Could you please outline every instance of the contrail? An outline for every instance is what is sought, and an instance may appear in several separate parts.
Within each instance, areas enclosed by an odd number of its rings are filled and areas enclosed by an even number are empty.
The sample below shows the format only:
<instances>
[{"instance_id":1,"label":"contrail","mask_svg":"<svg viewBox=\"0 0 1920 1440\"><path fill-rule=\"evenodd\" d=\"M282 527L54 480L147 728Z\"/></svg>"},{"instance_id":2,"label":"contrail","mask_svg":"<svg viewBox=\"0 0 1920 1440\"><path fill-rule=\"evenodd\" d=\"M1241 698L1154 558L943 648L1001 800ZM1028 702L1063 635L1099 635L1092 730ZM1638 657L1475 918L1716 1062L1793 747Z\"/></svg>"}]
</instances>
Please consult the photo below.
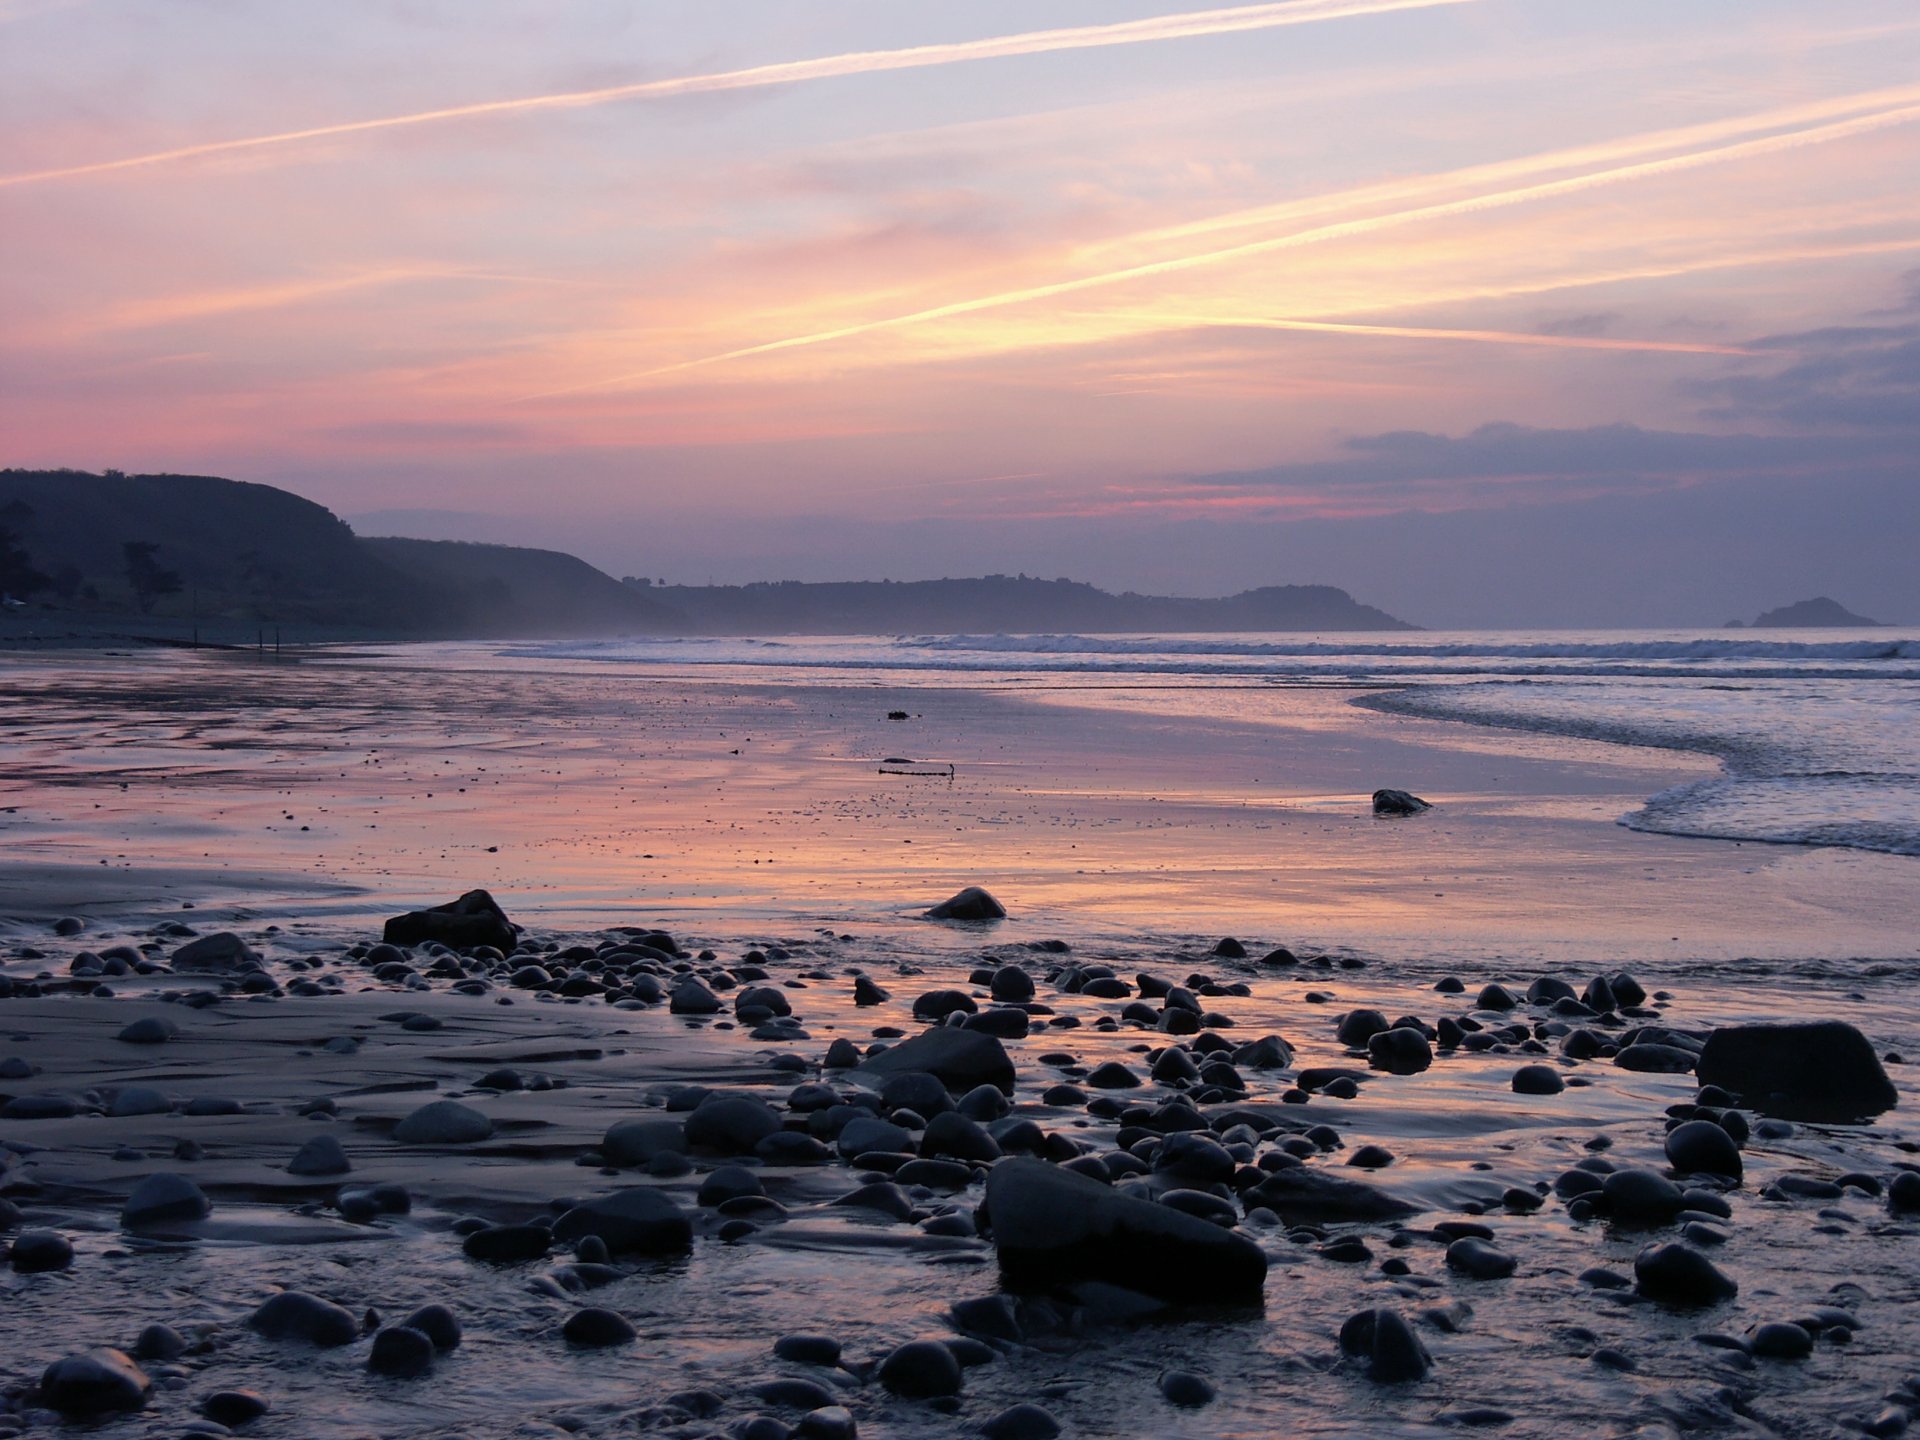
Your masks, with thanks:
<instances>
[{"instance_id":1,"label":"contrail","mask_svg":"<svg viewBox=\"0 0 1920 1440\"><path fill-rule=\"evenodd\" d=\"M1769 136L1358 219L1327 224L1226 248L1156 261L1082 277L960 301L915 312L767 342L665 366L525 397L539 399L592 391L778 351L810 346L1115 285L1139 279L1185 271L1425 222L1508 207L1635 180L1676 173L1848 138L1920 118L1920 105L1905 105L1848 119Z\"/></svg>"},{"instance_id":2,"label":"contrail","mask_svg":"<svg viewBox=\"0 0 1920 1440\"><path fill-rule=\"evenodd\" d=\"M1270 3L1197 11L1116 23L1036 31L972 40L868 51L594 89L485 102L192 145L111 160L0 176L0 188L130 170L185 160L413 126L530 112L588 108L623 101L653 100L996 59L1248 32L1334 20L1473 3L1477 0L1284 0Z\"/></svg>"},{"instance_id":3,"label":"contrail","mask_svg":"<svg viewBox=\"0 0 1920 1440\"><path fill-rule=\"evenodd\" d=\"M1399 338L1445 340L1509 345L1639 352L1658 352L1744 356L1755 352L1737 345L1581 336L1561 336L1537 333L1479 329L1461 329L1323 321L1273 317L1231 317L1148 313L1137 318L1149 320L1165 328L1211 328L1256 329Z\"/></svg>"}]
</instances>

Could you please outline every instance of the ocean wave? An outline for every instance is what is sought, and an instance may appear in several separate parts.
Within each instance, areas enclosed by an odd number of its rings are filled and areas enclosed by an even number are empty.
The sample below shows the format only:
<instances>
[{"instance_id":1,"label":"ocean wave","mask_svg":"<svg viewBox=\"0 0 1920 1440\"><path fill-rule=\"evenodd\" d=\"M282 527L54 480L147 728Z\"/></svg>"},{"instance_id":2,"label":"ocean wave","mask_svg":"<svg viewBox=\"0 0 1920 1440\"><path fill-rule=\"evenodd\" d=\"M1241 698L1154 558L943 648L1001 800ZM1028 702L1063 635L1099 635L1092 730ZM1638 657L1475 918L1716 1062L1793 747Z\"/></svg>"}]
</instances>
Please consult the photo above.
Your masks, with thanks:
<instances>
[{"instance_id":1,"label":"ocean wave","mask_svg":"<svg viewBox=\"0 0 1920 1440\"><path fill-rule=\"evenodd\" d=\"M1662 660L1669 661L1885 661L1920 660L1920 639L1858 639L1827 641L1781 641L1712 637L1678 639L1590 640L1555 638L1509 641L1486 638L1425 641L1305 640L1243 640L1220 637L1094 636L1071 634L912 636L909 644L933 652L971 652L1004 655L1134 655L1280 657L1336 657L1451 660L1470 659Z\"/></svg>"}]
</instances>

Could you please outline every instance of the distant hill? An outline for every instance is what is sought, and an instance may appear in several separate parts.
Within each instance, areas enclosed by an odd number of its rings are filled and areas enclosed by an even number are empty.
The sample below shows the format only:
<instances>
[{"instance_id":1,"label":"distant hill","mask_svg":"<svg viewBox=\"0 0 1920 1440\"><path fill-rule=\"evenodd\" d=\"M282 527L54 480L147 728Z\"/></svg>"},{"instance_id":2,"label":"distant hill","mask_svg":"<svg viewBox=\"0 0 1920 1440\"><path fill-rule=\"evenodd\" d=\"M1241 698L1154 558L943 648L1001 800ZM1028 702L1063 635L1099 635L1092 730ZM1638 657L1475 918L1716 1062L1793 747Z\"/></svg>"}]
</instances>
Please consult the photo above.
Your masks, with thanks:
<instances>
[{"instance_id":1,"label":"distant hill","mask_svg":"<svg viewBox=\"0 0 1920 1440\"><path fill-rule=\"evenodd\" d=\"M0 523L11 539L0 547L0 589L82 621L136 613L154 621L261 623L358 634L412 636L566 635L677 631L685 626L663 606L569 555L501 546L466 546L444 541L366 541L324 507L274 487L207 476L101 474L0 469ZM144 587L129 560L129 543L145 553Z\"/></svg>"},{"instance_id":2,"label":"distant hill","mask_svg":"<svg viewBox=\"0 0 1920 1440\"><path fill-rule=\"evenodd\" d=\"M1081 582L995 575L981 578L910 582L768 582L736 586L651 586L633 579L626 582L667 604L697 634L809 634L1019 632L1127 633L1132 632L1386 631L1418 628L1355 600L1342 589L1320 585L1263 587L1216 600L1110 593Z\"/></svg>"},{"instance_id":3,"label":"distant hill","mask_svg":"<svg viewBox=\"0 0 1920 1440\"><path fill-rule=\"evenodd\" d=\"M199 630L252 640L254 625L296 626L296 636L428 638L704 634L1409 630L1415 628L1328 585L1271 586L1214 600L1113 593L1079 582L1002 575L920 582L772 583L687 588L617 580L570 554L512 546L410 538L364 538L322 506L274 487L205 476L0 469L0 593L28 604L8 607L10 632L39 618L94 632L113 626L159 638Z\"/></svg>"},{"instance_id":4,"label":"distant hill","mask_svg":"<svg viewBox=\"0 0 1920 1440\"><path fill-rule=\"evenodd\" d=\"M1824 596L1801 601L1765 612L1752 622L1754 628L1875 627L1883 623L1854 614L1832 599Z\"/></svg>"}]
</instances>

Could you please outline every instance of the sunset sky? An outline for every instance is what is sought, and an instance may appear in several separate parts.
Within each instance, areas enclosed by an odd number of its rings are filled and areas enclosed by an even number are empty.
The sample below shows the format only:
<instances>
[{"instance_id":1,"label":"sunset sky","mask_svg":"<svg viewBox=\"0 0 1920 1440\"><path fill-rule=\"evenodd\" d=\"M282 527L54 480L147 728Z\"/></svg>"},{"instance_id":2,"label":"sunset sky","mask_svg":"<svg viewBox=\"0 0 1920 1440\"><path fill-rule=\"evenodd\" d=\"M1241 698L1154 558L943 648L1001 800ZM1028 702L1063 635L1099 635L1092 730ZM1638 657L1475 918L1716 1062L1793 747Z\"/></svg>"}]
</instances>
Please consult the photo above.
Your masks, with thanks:
<instances>
[{"instance_id":1,"label":"sunset sky","mask_svg":"<svg viewBox=\"0 0 1920 1440\"><path fill-rule=\"evenodd\" d=\"M361 529L559 546L613 571L688 581L1031 572L1209 595L1287 580L1329 581L1423 623L1708 623L1823 591L1888 620L1920 618L1920 16L1912 0L1311 0L1205 9L1129 0L648 0L0 0L0 464L204 472L283 485L332 507Z\"/></svg>"}]
</instances>

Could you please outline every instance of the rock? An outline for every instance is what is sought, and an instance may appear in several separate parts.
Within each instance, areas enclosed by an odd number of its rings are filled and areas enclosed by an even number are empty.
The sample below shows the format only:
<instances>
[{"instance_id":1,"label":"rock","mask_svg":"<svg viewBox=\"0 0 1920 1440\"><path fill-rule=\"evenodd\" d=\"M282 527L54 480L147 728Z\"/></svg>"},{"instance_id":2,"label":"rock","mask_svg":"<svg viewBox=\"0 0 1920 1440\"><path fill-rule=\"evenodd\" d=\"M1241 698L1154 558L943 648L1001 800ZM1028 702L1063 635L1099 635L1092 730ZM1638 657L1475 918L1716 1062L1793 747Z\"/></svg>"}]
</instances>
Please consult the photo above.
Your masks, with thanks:
<instances>
[{"instance_id":1,"label":"rock","mask_svg":"<svg viewBox=\"0 0 1920 1440\"><path fill-rule=\"evenodd\" d=\"M1384 1013L1376 1009L1358 1009L1342 1015L1336 1025L1336 1037L1342 1045L1355 1049L1366 1048L1373 1036L1384 1033L1392 1027Z\"/></svg>"},{"instance_id":2,"label":"rock","mask_svg":"<svg viewBox=\"0 0 1920 1440\"><path fill-rule=\"evenodd\" d=\"M1920 1173L1903 1169L1893 1176L1887 1187L1887 1202L1890 1212L1898 1214L1920 1211Z\"/></svg>"},{"instance_id":3,"label":"rock","mask_svg":"<svg viewBox=\"0 0 1920 1440\"><path fill-rule=\"evenodd\" d=\"M840 1154L850 1160L869 1152L910 1153L914 1147L911 1134L901 1127L874 1116L866 1116L852 1120L841 1130L837 1143Z\"/></svg>"},{"instance_id":4,"label":"rock","mask_svg":"<svg viewBox=\"0 0 1920 1440\"><path fill-rule=\"evenodd\" d=\"M992 1169L986 1184L986 1208L1003 1277L1017 1286L1076 1280L1102 1281L1168 1300L1221 1303L1259 1300L1268 1264L1260 1249L1242 1235L1168 1207L1121 1193L1093 1179L1038 1160L1013 1157Z\"/></svg>"},{"instance_id":5,"label":"rock","mask_svg":"<svg viewBox=\"0 0 1920 1440\"><path fill-rule=\"evenodd\" d=\"M609 1127L599 1148L607 1163L617 1167L635 1167L647 1165L659 1155L684 1153L688 1146L681 1122L667 1119L650 1118L620 1121Z\"/></svg>"},{"instance_id":6,"label":"rock","mask_svg":"<svg viewBox=\"0 0 1920 1440\"><path fill-rule=\"evenodd\" d=\"M306 1292L286 1291L272 1297L257 1308L248 1319L249 1326L269 1339L297 1341L329 1348L352 1343L360 1333L359 1323L353 1315L342 1307Z\"/></svg>"},{"instance_id":7,"label":"rock","mask_svg":"<svg viewBox=\"0 0 1920 1440\"><path fill-rule=\"evenodd\" d=\"M956 1013L972 1014L978 1010L977 1002L965 991L954 989L939 989L924 993L915 1000L912 1012L916 1019L929 1023L943 1023L949 1015Z\"/></svg>"},{"instance_id":8,"label":"rock","mask_svg":"<svg viewBox=\"0 0 1920 1440\"><path fill-rule=\"evenodd\" d=\"M1642 1296L1665 1304L1683 1307L1709 1306L1734 1297L1738 1292L1737 1284L1717 1269L1704 1255L1684 1245L1672 1243L1646 1247L1635 1259L1635 1288Z\"/></svg>"},{"instance_id":9,"label":"rock","mask_svg":"<svg viewBox=\"0 0 1920 1440\"><path fill-rule=\"evenodd\" d=\"M1532 1095L1552 1095L1562 1093L1565 1089L1564 1079L1555 1067L1542 1064L1522 1066L1512 1077L1511 1086L1514 1093Z\"/></svg>"},{"instance_id":10,"label":"rock","mask_svg":"<svg viewBox=\"0 0 1920 1440\"><path fill-rule=\"evenodd\" d=\"M163 1172L149 1176L138 1184L124 1205L120 1216L123 1228L136 1229L194 1222L205 1218L211 1213L211 1203L197 1185L180 1175Z\"/></svg>"},{"instance_id":11,"label":"rock","mask_svg":"<svg viewBox=\"0 0 1920 1440\"><path fill-rule=\"evenodd\" d=\"M460 951L487 945L511 955L517 944L517 931L487 890L475 889L446 904L393 917L384 924L382 940L388 944L408 947L434 941Z\"/></svg>"},{"instance_id":12,"label":"rock","mask_svg":"<svg viewBox=\"0 0 1920 1440\"><path fill-rule=\"evenodd\" d=\"M1496 1248L1485 1240L1470 1236L1463 1236L1449 1244L1446 1254L1446 1262L1449 1268L1476 1279L1506 1278L1512 1275L1518 1266L1514 1257Z\"/></svg>"},{"instance_id":13,"label":"rock","mask_svg":"<svg viewBox=\"0 0 1920 1440\"><path fill-rule=\"evenodd\" d=\"M979 887L968 887L925 912L927 918L935 919L980 922L1006 918L1007 912L1003 905L987 891Z\"/></svg>"},{"instance_id":14,"label":"rock","mask_svg":"<svg viewBox=\"0 0 1920 1440\"><path fill-rule=\"evenodd\" d=\"M120 1030L115 1038L124 1043L146 1045L162 1044L178 1035L179 1027L167 1019L151 1016L134 1021Z\"/></svg>"},{"instance_id":15,"label":"rock","mask_svg":"<svg viewBox=\"0 0 1920 1440\"><path fill-rule=\"evenodd\" d=\"M1139 1088L1142 1083L1139 1076L1128 1067L1117 1061L1107 1061L1096 1067L1085 1077L1085 1083L1089 1088L1104 1090L1131 1089Z\"/></svg>"},{"instance_id":16,"label":"rock","mask_svg":"<svg viewBox=\"0 0 1920 1440\"><path fill-rule=\"evenodd\" d=\"M1613 1065L1633 1072L1681 1074L1694 1069L1699 1057L1692 1051L1682 1047L1655 1043L1640 1042L1623 1047L1613 1058Z\"/></svg>"},{"instance_id":17,"label":"rock","mask_svg":"<svg viewBox=\"0 0 1920 1440\"><path fill-rule=\"evenodd\" d=\"M766 1192L757 1175L746 1167L737 1165L725 1165L715 1169L703 1179L696 1196L697 1203L703 1207L716 1207L727 1201L745 1196L763 1196Z\"/></svg>"},{"instance_id":18,"label":"rock","mask_svg":"<svg viewBox=\"0 0 1920 1440\"><path fill-rule=\"evenodd\" d=\"M1045 1408L1029 1403L1022 1403L1006 1409L980 1425L980 1433L989 1440L1055 1440L1061 1433L1060 1423Z\"/></svg>"},{"instance_id":19,"label":"rock","mask_svg":"<svg viewBox=\"0 0 1920 1440\"><path fill-rule=\"evenodd\" d=\"M1301 1166L1277 1170L1245 1193L1248 1206L1264 1206L1291 1223L1307 1223L1392 1220L1418 1213L1419 1208L1364 1182L1326 1173L1316 1168Z\"/></svg>"},{"instance_id":20,"label":"rock","mask_svg":"<svg viewBox=\"0 0 1920 1440\"><path fill-rule=\"evenodd\" d=\"M489 1263L508 1264L524 1263L545 1258L553 1243L553 1232L546 1227L531 1224L486 1225L466 1235L462 1247L467 1257Z\"/></svg>"},{"instance_id":21,"label":"rock","mask_svg":"<svg viewBox=\"0 0 1920 1440\"><path fill-rule=\"evenodd\" d=\"M119 1118L164 1114L173 1109L169 1098L157 1090L148 1087L128 1086L116 1092L108 1109L108 1115Z\"/></svg>"},{"instance_id":22,"label":"rock","mask_svg":"<svg viewBox=\"0 0 1920 1440\"><path fill-rule=\"evenodd\" d=\"M1897 1094L1869 1040L1854 1026L1836 1020L1810 1023L1725 1026L1711 1033L1699 1058L1698 1077L1702 1084L1715 1084L1741 1095L1747 1105L1780 1118L1843 1122L1878 1114L1897 1105Z\"/></svg>"},{"instance_id":23,"label":"rock","mask_svg":"<svg viewBox=\"0 0 1920 1440\"><path fill-rule=\"evenodd\" d=\"M688 1148L727 1155L749 1154L760 1140L782 1128L780 1117L766 1102L751 1097L714 1094L691 1111L684 1123L685 1140Z\"/></svg>"},{"instance_id":24,"label":"rock","mask_svg":"<svg viewBox=\"0 0 1920 1440\"><path fill-rule=\"evenodd\" d=\"M71 1418L87 1418L143 1409L152 1393L152 1382L130 1357L115 1348L99 1347L60 1359L46 1368L39 1381L38 1403Z\"/></svg>"},{"instance_id":25,"label":"rock","mask_svg":"<svg viewBox=\"0 0 1920 1440\"><path fill-rule=\"evenodd\" d=\"M269 1413L272 1405L255 1391L236 1389L217 1391L206 1397L200 1404L201 1415L229 1430L247 1425Z\"/></svg>"},{"instance_id":26,"label":"rock","mask_svg":"<svg viewBox=\"0 0 1920 1440\"><path fill-rule=\"evenodd\" d=\"M488 1140L493 1134L493 1124L482 1112L454 1100L438 1100L419 1107L402 1119L392 1132L393 1138L403 1144L432 1145L468 1144Z\"/></svg>"},{"instance_id":27,"label":"rock","mask_svg":"<svg viewBox=\"0 0 1920 1440\"><path fill-rule=\"evenodd\" d=\"M188 1342L173 1328L164 1324L152 1323L143 1328L135 1343L133 1354L138 1359L172 1360L184 1353L188 1347Z\"/></svg>"},{"instance_id":28,"label":"rock","mask_svg":"<svg viewBox=\"0 0 1920 1440\"><path fill-rule=\"evenodd\" d=\"M855 978L854 997L857 1006L868 1007L882 1004L891 998L891 993L864 974Z\"/></svg>"},{"instance_id":29,"label":"rock","mask_svg":"<svg viewBox=\"0 0 1920 1440\"><path fill-rule=\"evenodd\" d=\"M911 1220L914 1210L912 1201L901 1187L889 1182L875 1182L860 1186L832 1202L834 1206L879 1212L901 1222Z\"/></svg>"},{"instance_id":30,"label":"rock","mask_svg":"<svg viewBox=\"0 0 1920 1440\"><path fill-rule=\"evenodd\" d=\"M395 1378L416 1378L429 1372L432 1368L436 1352L432 1340L420 1331L403 1326L391 1326L380 1329L374 1336L366 1367L373 1372Z\"/></svg>"},{"instance_id":31,"label":"rock","mask_svg":"<svg viewBox=\"0 0 1920 1440\"><path fill-rule=\"evenodd\" d=\"M940 1026L902 1041L866 1060L850 1077L884 1083L886 1077L907 1072L925 1072L936 1076L951 1089L965 1091L984 1082L1011 1094L1015 1081L1015 1069L999 1038L958 1027Z\"/></svg>"},{"instance_id":32,"label":"rock","mask_svg":"<svg viewBox=\"0 0 1920 1440\"><path fill-rule=\"evenodd\" d=\"M1001 1157L1001 1147L981 1125L956 1111L951 1111L935 1117L928 1125L921 1140L920 1155L932 1158L947 1157L967 1161L988 1163Z\"/></svg>"},{"instance_id":33,"label":"rock","mask_svg":"<svg viewBox=\"0 0 1920 1440\"><path fill-rule=\"evenodd\" d=\"M793 1362L829 1366L839 1365L843 1347L841 1342L829 1336L805 1333L782 1336L773 1346L776 1357Z\"/></svg>"},{"instance_id":34,"label":"rock","mask_svg":"<svg viewBox=\"0 0 1920 1440\"><path fill-rule=\"evenodd\" d=\"M947 1346L937 1341L921 1340L901 1345L889 1353L879 1364L877 1376L883 1386L892 1393L910 1399L929 1399L957 1395L962 1390L963 1378L961 1367Z\"/></svg>"},{"instance_id":35,"label":"rock","mask_svg":"<svg viewBox=\"0 0 1920 1440\"><path fill-rule=\"evenodd\" d=\"M26 1274L55 1272L69 1268L74 1256L72 1245L65 1236L56 1231L44 1229L22 1230L14 1239L10 1252L10 1263L16 1272Z\"/></svg>"},{"instance_id":36,"label":"rock","mask_svg":"<svg viewBox=\"0 0 1920 1440\"><path fill-rule=\"evenodd\" d=\"M601 1348L630 1343L637 1339L637 1330L625 1317L610 1309L591 1307L576 1312L565 1321L562 1328L563 1337L570 1344L584 1348Z\"/></svg>"},{"instance_id":37,"label":"rock","mask_svg":"<svg viewBox=\"0 0 1920 1440\"><path fill-rule=\"evenodd\" d=\"M170 959L174 971L225 974L258 967L260 956L233 932L217 932L191 941L175 950Z\"/></svg>"},{"instance_id":38,"label":"rock","mask_svg":"<svg viewBox=\"0 0 1920 1440\"><path fill-rule=\"evenodd\" d=\"M829 1405L814 1409L801 1417L792 1431L792 1440L857 1440L857 1427L853 1415L845 1406Z\"/></svg>"},{"instance_id":39,"label":"rock","mask_svg":"<svg viewBox=\"0 0 1920 1440\"><path fill-rule=\"evenodd\" d=\"M1628 1225L1666 1225L1687 1205L1681 1190L1665 1177L1649 1170L1630 1168L1613 1172L1602 1177L1601 1188L1610 1217L1617 1222Z\"/></svg>"},{"instance_id":40,"label":"rock","mask_svg":"<svg viewBox=\"0 0 1920 1440\"><path fill-rule=\"evenodd\" d=\"M1026 970L1017 965L1005 965L996 970L989 985L990 994L995 1001L1003 1003L1019 1004L1033 1000L1035 989L1033 980Z\"/></svg>"},{"instance_id":41,"label":"rock","mask_svg":"<svg viewBox=\"0 0 1920 1440\"><path fill-rule=\"evenodd\" d=\"M1749 1352L1758 1357L1777 1359L1803 1359L1812 1353L1813 1336L1799 1324L1783 1322L1761 1324L1753 1333L1749 1342Z\"/></svg>"},{"instance_id":42,"label":"rock","mask_svg":"<svg viewBox=\"0 0 1920 1440\"><path fill-rule=\"evenodd\" d=\"M288 1165L288 1173L297 1176L329 1176L349 1173L352 1167L347 1155L337 1139L330 1135L323 1134L314 1136L302 1145Z\"/></svg>"},{"instance_id":43,"label":"rock","mask_svg":"<svg viewBox=\"0 0 1920 1440\"><path fill-rule=\"evenodd\" d=\"M426 1335L438 1351L446 1352L456 1349L463 1339L461 1326L452 1311L443 1304L429 1304L416 1310L400 1323L404 1327Z\"/></svg>"},{"instance_id":44,"label":"rock","mask_svg":"<svg viewBox=\"0 0 1920 1440\"><path fill-rule=\"evenodd\" d=\"M1432 1050L1424 1034L1412 1028L1402 1027L1372 1035L1367 1042L1369 1065L1397 1075L1409 1075L1423 1072L1432 1065Z\"/></svg>"},{"instance_id":45,"label":"rock","mask_svg":"<svg viewBox=\"0 0 1920 1440\"><path fill-rule=\"evenodd\" d=\"M675 986L669 997L669 1013L681 1015L709 1015L719 1013L725 1006L707 985L696 977L690 976Z\"/></svg>"},{"instance_id":46,"label":"rock","mask_svg":"<svg viewBox=\"0 0 1920 1440\"><path fill-rule=\"evenodd\" d=\"M1339 1334L1339 1345L1344 1354L1366 1361L1369 1377L1379 1383L1394 1384L1418 1380L1425 1377L1431 1369L1431 1357L1405 1320L1394 1309L1378 1308L1357 1313L1344 1323Z\"/></svg>"},{"instance_id":47,"label":"rock","mask_svg":"<svg viewBox=\"0 0 1920 1440\"><path fill-rule=\"evenodd\" d=\"M584 1202L563 1213L554 1225L554 1238L566 1244L591 1234L599 1237L612 1253L665 1254L685 1252L692 1244L692 1226L686 1215L668 1195L647 1187L636 1187Z\"/></svg>"},{"instance_id":48,"label":"rock","mask_svg":"<svg viewBox=\"0 0 1920 1440\"><path fill-rule=\"evenodd\" d=\"M1708 1173L1739 1179L1743 1177L1743 1162L1739 1148L1729 1133L1719 1124L1706 1120L1690 1120L1679 1125L1666 1136L1665 1153L1674 1170L1684 1173Z\"/></svg>"},{"instance_id":49,"label":"rock","mask_svg":"<svg viewBox=\"0 0 1920 1440\"><path fill-rule=\"evenodd\" d=\"M1158 1384L1163 1397L1171 1404L1181 1408L1200 1408L1212 1402L1217 1396L1217 1388L1206 1378L1191 1372L1174 1370L1165 1372L1159 1377Z\"/></svg>"},{"instance_id":50,"label":"rock","mask_svg":"<svg viewBox=\"0 0 1920 1440\"><path fill-rule=\"evenodd\" d=\"M1372 794L1372 810L1375 815L1393 817L1413 815L1432 809L1431 803L1404 790L1394 789L1378 789Z\"/></svg>"}]
</instances>

